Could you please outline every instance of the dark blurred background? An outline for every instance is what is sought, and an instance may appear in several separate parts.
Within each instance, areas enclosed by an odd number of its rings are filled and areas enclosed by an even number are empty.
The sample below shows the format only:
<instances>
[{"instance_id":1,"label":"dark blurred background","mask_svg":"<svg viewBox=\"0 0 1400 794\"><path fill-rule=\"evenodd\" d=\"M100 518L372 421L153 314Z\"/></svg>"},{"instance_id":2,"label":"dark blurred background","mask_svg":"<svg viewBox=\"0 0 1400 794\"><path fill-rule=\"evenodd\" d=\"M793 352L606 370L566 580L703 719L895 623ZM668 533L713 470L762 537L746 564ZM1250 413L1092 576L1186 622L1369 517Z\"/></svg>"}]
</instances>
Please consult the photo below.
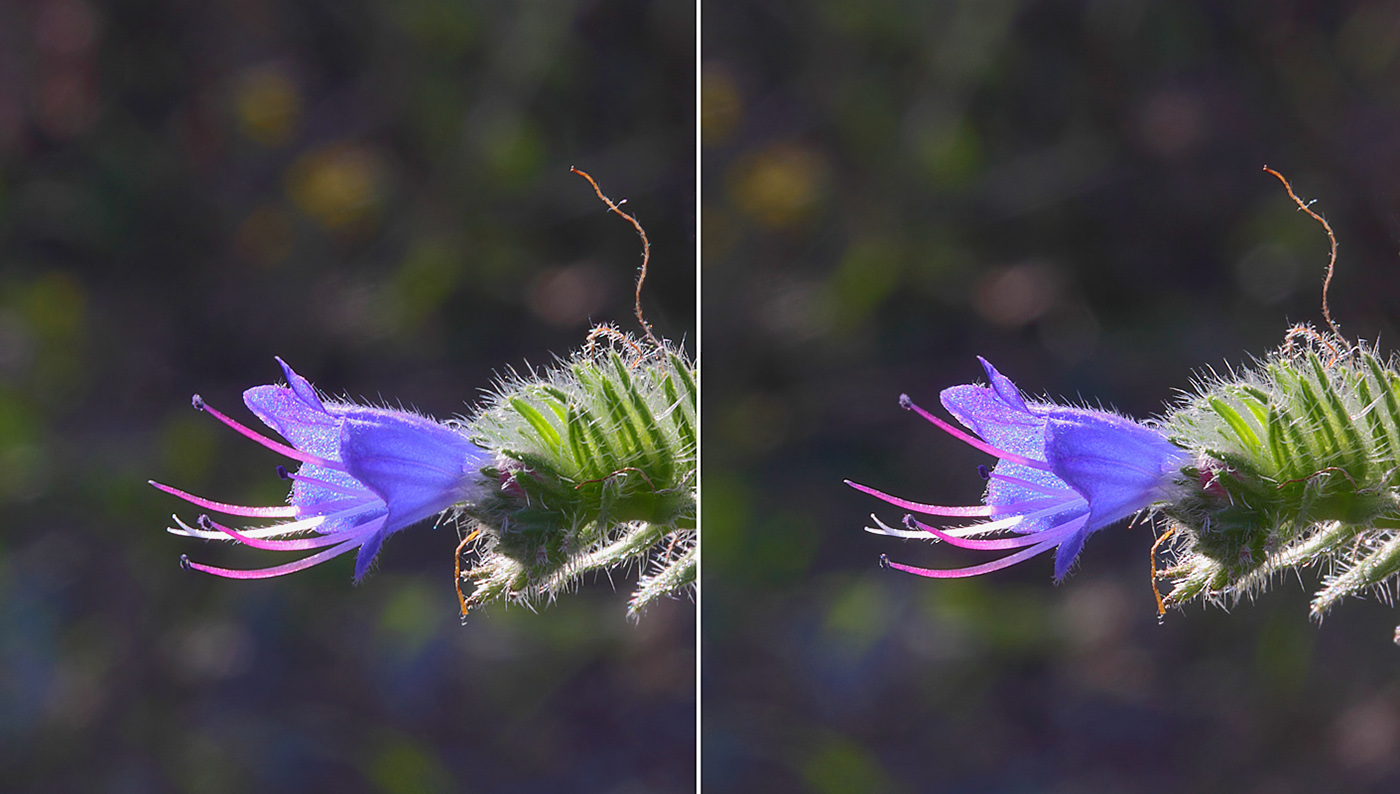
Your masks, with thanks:
<instances>
[{"instance_id":1,"label":"dark blurred background","mask_svg":"<svg viewBox=\"0 0 1400 794\"><path fill-rule=\"evenodd\" d=\"M644 305L658 331L693 348L695 317L695 8L693 3L217 0L209 3L18 0L0 3L0 790L58 792L329 791L654 792L694 789L694 606L688 601L659 605L636 627L625 620L626 586L615 592L605 579L545 610L488 608L459 627L451 576L456 532L427 525L394 536L364 584L352 586L350 556L285 579L237 583L180 571L179 555L230 567L263 567L289 558L166 535L171 511L197 511L146 486L148 477L228 502L278 503L287 493L272 471L280 460L188 407L192 392L247 422L242 389L279 380L278 354L326 391L448 416L464 413L496 373L570 352L595 321L614 320L630 331L638 239L568 167L585 168L642 220L654 248Z\"/></svg>"},{"instance_id":2,"label":"dark blurred background","mask_svg":"<svg viewBox=\"0 0 1400 794\"><path fill-rule=\"evenodd\" d=\"M1050 555L978 580L932 581L878 568L879 554L924 567L953 567L993 557L862 533L872 510L897 523L901 512L841 485L849 477L915 500L966 505L982 494L975 465L991 461L896 406L901 391L934 408L942 388L983 378L974 355L985 355L1028 393L1115 407L1140 418L1156 414L1205 367L1239 364L1278 345L1289 321L1318 321L1327 237L1261 168L1276 167L1333 222L1341 247L1331 304L1344 332L1394 348L1400 304L1400 7L1380 2L1056 2L875 0L871 2L706 2L702 35L702 269L705 354L703 774L712 791L911 792L1400 791L1400 652L1390 640L1400 613L1377 600L1348 602L1319 626L1307 620L1305 592L1292 580L1230 612L1194 606L1158 625L1148 575L1149 526L1120 527L1094 535L1064 585L1052 585Z\"/></svg>"}]
</instances>

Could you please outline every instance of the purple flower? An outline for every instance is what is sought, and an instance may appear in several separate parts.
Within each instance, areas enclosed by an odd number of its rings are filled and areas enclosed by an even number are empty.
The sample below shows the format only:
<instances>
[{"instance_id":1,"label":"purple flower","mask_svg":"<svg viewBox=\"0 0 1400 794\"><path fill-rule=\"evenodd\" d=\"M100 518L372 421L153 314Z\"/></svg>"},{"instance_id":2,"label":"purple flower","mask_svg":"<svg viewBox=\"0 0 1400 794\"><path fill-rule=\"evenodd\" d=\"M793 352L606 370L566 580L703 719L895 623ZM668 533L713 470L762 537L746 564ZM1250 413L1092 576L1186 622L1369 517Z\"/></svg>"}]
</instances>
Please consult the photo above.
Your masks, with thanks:
<instances>
[{"instance_id":1,"label":"purple flower","mask_svg":"<svg viewBox=\"0 0 1400 794\"><path fill-rule=\"evenodd\" d=\"M279 576L313 566L358 548L354 577L356 583L364 576L386 536L476 497L481 487L478 472L491 456L458 430L426 417L403 411L323 401L308 382L279 359L289 386L263 385L246 390L243 401L256 416L292 444L287 446L250 429L205 404L197 394L192 403L243 435L302 464L294 474L279 466L279 474L293 483L287 506L256 507L219 503L152 481L152 486L213 512L240 517L285 519L281 524L233 530L201 514L195 528L175 517L174 534L205 539L236 540L255 548L282 551L320 551L284 565L252 570L232 570L194 563L182 556L182 565L228 578L251 579Z\"/></svg>"},{"instance_id":2,"label":"purple flower","mask_svg":"<svg viewBox=\"0 0 1400 794\"><path fill-rule=\"evenodd\" d=\"M925 411L902 394L899 402L955 437L1000 459L992 471L979 467L989 484L981 506L949 507L911 502L847 480L848 485L897 506L923 515L986 519L979 523L951 529L935 528L906 515L904 530L893 528L874 518L878 526L868 531L897 537L936 538L962 548L992 551L1018 550L988 563L951 570L930 570L884 561L896 569L938 579L976 576L1013 565L1056 548L1054 579L1063 580L1088 536L1165 498L1177 471L1190 458L1156 430L1109 412L1044 404L1028 404L1012 382L979 357L992 386L961 385L944 390L940 396L945 409L976 434L976 438ZM993 539L968 539L973 536L1005 531L1013 536Z\"/></svg>"}]
</instances>

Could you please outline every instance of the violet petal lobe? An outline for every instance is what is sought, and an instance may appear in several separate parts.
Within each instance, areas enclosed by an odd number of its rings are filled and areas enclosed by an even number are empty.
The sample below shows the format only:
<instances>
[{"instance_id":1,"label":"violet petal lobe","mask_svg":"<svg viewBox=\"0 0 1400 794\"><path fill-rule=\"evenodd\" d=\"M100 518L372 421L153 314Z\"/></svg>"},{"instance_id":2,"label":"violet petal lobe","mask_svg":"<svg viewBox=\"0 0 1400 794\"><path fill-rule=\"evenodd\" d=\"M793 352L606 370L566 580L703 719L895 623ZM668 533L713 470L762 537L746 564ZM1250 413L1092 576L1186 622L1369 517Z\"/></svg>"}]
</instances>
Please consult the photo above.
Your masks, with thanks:
<instances>
[{"instance_id":1,"label":"violet petal lobe","mask_svg":"<svg viewBox=\"0 0 1400 794\"><path fill-rule=\"evenodd\" d=\"M266 425L275 431L299 450L329 460L337 460L339 442L339 418L331 414L318 400L313 404L308 404L303 397L290 388L276 385L265 385L251 388L243 393L245 405Z\"/></svg>"},{"instance_id":2,"label":"violet petal lobe","mask_svg":"<svg viewBox=\"0 0 1400 794\"><path fill-rule=\"evenodd\" d=\"M1059 582L1065 578L1078 555L1091 531L1087 526L1061 540L1055 551L1053 580Z\"/></svg>"},{"instance_id":3,"label":"violet petal lobe","mask_svg":"<svg viewBox=\"0 0 1400 794\"><path fill-rule=\"evenodd\" d=\"M341 431L340 453L349 473L384 500L390 510L385 530L388 534L442 511L470 496L473 473L487 461L486 454L462 434L431 420L404 412L357 408L348 412Z\"/></svg>"},{"instance_id":4,"label":"violet petal lobe","mask_svg":"<svg viewBox=\"0 0 1400 794\"><path fill-rule=\"evenodd\" d=\"M1091 533L1137 512L1160 497L1170 474L1186 460L1186 453L1157 432L1125 418L1102 412L1073 409L1061 409L1053 412L1047 427L1046 454L1056 475L1085 498L1091 507L1086 532Z\"/></svg>"},{"instance_id":5,"label":"violet petal lobe","mask_svg":"<svg viewBox=\"0 0 1400 794\"><path fill-rule=\"evenodd\" d=\"M380 549L384 540L390 533L386 526L366 537L361 544L356 559L353 580L357 584L361 581L368 571Z\"/></svg>"},{"instance_id":6,"label":"violet petal lobe","mask_svg":"<svg viewBox=\"0 0 1400 794\"><path fill-rule=\"evenodd\" d=\"M983 360L983 365L996 388L973 385L963 385L945 389L939 397L946 410L985 441L1003 450L1036 460L1045 460L1045 417L1036 413L1026 403L1012 382ZM993 470L998 476L989 480L984 504L1005 505L1029 500L1045 493L1034 489L1062 490L1066 485L1050 472L1007 461L1000 461ZM1033 524L1024 525L1025 530L1045 529L1052 525L1045 519L1040 519Z\"/></svg>"}]
</instances>

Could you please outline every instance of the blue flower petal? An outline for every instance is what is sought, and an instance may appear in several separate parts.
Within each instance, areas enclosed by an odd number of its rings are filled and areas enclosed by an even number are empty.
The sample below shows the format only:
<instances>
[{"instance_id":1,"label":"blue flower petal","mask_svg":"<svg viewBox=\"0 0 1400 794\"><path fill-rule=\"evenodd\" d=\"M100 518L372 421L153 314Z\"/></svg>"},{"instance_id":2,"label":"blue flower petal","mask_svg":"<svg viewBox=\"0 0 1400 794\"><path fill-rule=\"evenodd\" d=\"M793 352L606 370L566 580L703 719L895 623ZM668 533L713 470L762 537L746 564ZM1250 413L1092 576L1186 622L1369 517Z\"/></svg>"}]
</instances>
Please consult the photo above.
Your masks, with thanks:
<instances>
[{"instance_id":1,"label":"blue flower petal","mask_svg":"<svg viewBox=\"0 0 1400 794\"><path fill-rule=\"evenodd\" d=\"M391 532L387 526L374 533L363 542L357 554L353 579L357 585L364 577L381 547L383 542Z\"/></svg>"},{"instance_id":2,"label":"blue flower petal","mask_svg":"<svg viewBox=\"0 0 1400 794\"><path fill-rule=\"evenodd\" d=\"M1082 549L1084 543L1091 531L1086 527L1060 542L1055 552L1054 572L1053 577L1056 582L1062 581L1068 573L1073 563Z\"/></svg>"},{"instance_id":3,"label":"blue flower petal","mask_svg":"<svg viewBox=\"0 0 1400 794\"><path fill-rule=\"evenodd\" d=\"M1011 380L1000 373L986 360L979 356L978 360L983 366L992 388L1004 403L1014 409L1029 413L1029 409L1018 389Z\"/></svg>"},{"instance_id":4,"label":"blue flower petal","mask_svg":"<svg viewBox=\"0 0 1400 794\"><path fill-rule=\"evenodd\" d=\"M1087 499L1090 506L1090 517L1086 529L1093 532L1137 512L1159 498L1168 474L1185 460L1187 454L1156 431L1112 414L1071 409L1057 409L1048 423L1046 451L1054 473Z\"/></svg>"},{"instance_id":5,"label":"blue flower petal","mask_svg":"<svg viewBox=\"0 0 1400 794\"><path fill-rule=\"evenodd\" d=\"M318 402L314 406L307 403L291 388L272 385L252 387L244 392L244 401L250 411L299 450L323 459L336 460L339 446L339 418L331 414Z\"/></svg>"},{"instance_id":6,"label":"blue flower petal","mask_svg":"<svg viewBox=\"0 0 1400 794\"><path fill-rule=\"evenodd\" d=\"M283 370L288 382L289 387L297 397L301 401L308 407L314 409L325 410L322 402L309 382L290 368L280 357L274 358Z\"/></svg>"},{"instance_id":7,"label":"blue flower petal","mask_svg":"<svg viewBox=\"0 0 1400 794\"><path fill-rule=\"evenodd\" d=\"M460 433L428 419L404 412L358 408L348 412L342 428L340 453L349 473L384 500L390 510L385 533L391 533L444 510L469 497L473 486L472 476L487 460L487 454Z\"/></svg>"}]
</instances>

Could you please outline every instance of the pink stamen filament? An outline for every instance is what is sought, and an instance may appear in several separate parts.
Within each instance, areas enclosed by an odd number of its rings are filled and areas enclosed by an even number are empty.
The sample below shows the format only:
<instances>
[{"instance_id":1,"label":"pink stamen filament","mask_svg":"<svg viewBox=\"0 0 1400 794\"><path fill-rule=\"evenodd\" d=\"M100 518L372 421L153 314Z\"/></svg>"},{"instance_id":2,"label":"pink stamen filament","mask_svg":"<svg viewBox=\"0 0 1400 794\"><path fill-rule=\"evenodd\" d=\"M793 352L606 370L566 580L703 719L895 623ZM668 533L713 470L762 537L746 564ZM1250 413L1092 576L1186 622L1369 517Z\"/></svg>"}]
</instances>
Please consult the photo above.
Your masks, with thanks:
<instances>
[{"instance_id":1,"label":"pink stamen filament","mask_svg":"<svg viewBox=\"0 0 1400 794\"><path fill-rule=\"evenodd\" d=\"M334 517L315 516L305 519L260 527L245 528L240 530L243 534L257 538L277 538L301 532L316 530ZM172 519L179 525L179 529L172 527L166 529L173 534L207 540L231 540L229 536L222 532L192 527L181 520L178 516L172 515Z\"/></svg>"},{"instance_id":2,"label":"pink stamen filament","mask_svg":"<svg viewBox=\"0 0 1400 794\"><path fill-rule=\"evenodd\" d=\"M1088 513L1064 526L1045 533L1038 533L1028 536L1039 541L1034 545L1021 551L990 562L964 568L940 570L914 567L892 562L882 554L882 563L898 570L930 578L963 578L981 575L1008 567L1036 556L1057 546L1067 537L1083 527L1088 522Z\"/></svg>"},{"instance_id":3,"label":"pink stamen filament","mask_svg":"<svg viewBox=\"0 0 1400 794\"><path fill-rule=\"evenodd\" d=\"M212 501L154 481L147 482L156 488L202 508L227 515L262 518L289 518L297 515L298 508L294 506L261 507L237 505Z\"/></svg>"},{"instance_id":4,"label":"pink stamen filament","mask_svg":"<svg viewBox=\"0 0 1400 794\"><path fill-rule=\"evenodd\" d=\"M327 514L314 514L296 521L282 523L264 527L248 528L240 531L251 537L262 538L277 537L315 529L325 524L352 517L358 514L365 512L365 508L379 502L377 497L352 500L341 500L335 504L347 505L343 509ZM225 533L192 528L176 516L172 516L183 530L168 529L171 533L204 539L227 540Z\"/></svg>"},{"instance_id":5,"label":"pink stamen filament","mask_svg":"<svg viewBox=\"0 0 1400 794\"><path fill-rule=\"evenodd\" d=\"M1041 509L1000 520L984 522L963 527L944 528L945 533L959 537L966 537L1004 530L1016 532L1032 532L1033 530L1019 528L1022 523L1069 511L1079 506L1087 510L1087 502L1076 494L1072 497L1058 500ZM1031 503L1023 502L1017 506L1024 507Z\"/></svg>"},{"instance_id":6,"label":"pink stamen filament","mask_svg":"<svg viewBox=\"0 0 1400 794\"><path fill-rule=\"evenodd\" d=\"M956 536L906 515L905 525L911 528L916 527L953 546L964 549L993 551L1019 548L1053 540L1057 542L1079 530L1087 521L1087 514L1076 519L1050 529L1016 537L992 539L970 539Z\"/></svg>"},{"instance_id":7,"label":"pink stamen filament","mask_svg":"<svg viewBox=\"0 0 1400 794\"><path fill-rule=\"evenodd\" d=\"M361 540L381 527L384 522L383 516L379 519L345 532L339 532L325 535L287 540L266 540L247 535L239 531L212 521L204 517L207 521L201 522L201 526L209 526L252 548L274 551L298 551L326 547L355 537Z\"/></svg>"},{"instance_id":8,"label":"pink stamen filament","mask_svg":"<svg viewBox=\"0 0 1400 794\"><path fill-rule=\"evenodd\" d=\"M340 471L345 471L344 465L337 461L333 461L311 455L267 437L243 425L204 402L205 401L196 394L192 401L197 409L207 412L226 425L237 432L269 449L292 459L306 463Z\"/></svg>"},{"instance_id":9,"label":"pink stamen filament","mask_svg":"<svg viewBox=\"0 0 1400 794\"><path fill-rule=\"evenodd\" d=\"M881 558L882 563L894 569L929 578L966 578L993 572L1027 560L1053 548L1057 545L1057 541L1051 540L1036 545L1024 550L987 563L958 569L928 569L909 566L891 561L883 554Z\"/></svg>"},{"instance_id":10,"label":"pink stamen filament","mask_svg":"<svg viewBox=\"0 0 1400 794\"><path fill-rule=\"evenodd\" d=\"M182 565L209 574L231 579L260 579L276 577L296 572L332 559L356 548L364 542L364 536L356 535L337 545L296 561L273 567L253 570L236 570L215 567L189 561L187 556L182 556L181 561Z\"/></svg>"},{"instance_id":11,"label":"pink stamen filament","mask_svg":"<svg viewBox=\"0 0 1400 794\"><path fill-rule=\"evenodd\" d=\"M987 517L1017 513L1023 513L1026 509L1055 504L1065 501L1065 496L1014 503L1006 505L942 506L919 503L893 496L872 487L863 485L850 480L844 480L846 484L862 492L904 509L926 515L934 515L950 517ZM1070 491L1066 495L1077 497L1074 492Z\"/></svg>"},{"instance_id":12,"label":"pink stamen filament","mask_svg":"<svg viewBox=\"0 0 1400 794\"><path fill-rule=\"evenodd\" d=\"M944 533L957 537L967 537L986 534L1005 530L1033 533L1035 530L1018 528L1022 523L1072 510L1077 505L1087 509L1087 502L1071 491L1068 497L1052 502L1049 506L1027 513L1019 514L992 521L987 521L967 526L943 529ZM928 533L920 531L896 529L885 524L872 514L872 518L880 525L882 534L898 537L925 539ZM1033 504L1040 504L1040 501L1015 503L1003 506L1009 509L1019 510Z\"/></svg>"},{"instance_id":13,"label":"pink stamen filament","mask_svg":"<svg viewBox=\"0 0 1400 794\"><path fill-rule=\"evenodd\" d=\"M981 451L1007 461L1046 471L1051 471L1048 463L1005 451L991 445L981 439L953 426L923 409L912 401L907 395L900 395L900 406L913 410L928 421L948 433Z\"/></svg>"}]
</instances>

